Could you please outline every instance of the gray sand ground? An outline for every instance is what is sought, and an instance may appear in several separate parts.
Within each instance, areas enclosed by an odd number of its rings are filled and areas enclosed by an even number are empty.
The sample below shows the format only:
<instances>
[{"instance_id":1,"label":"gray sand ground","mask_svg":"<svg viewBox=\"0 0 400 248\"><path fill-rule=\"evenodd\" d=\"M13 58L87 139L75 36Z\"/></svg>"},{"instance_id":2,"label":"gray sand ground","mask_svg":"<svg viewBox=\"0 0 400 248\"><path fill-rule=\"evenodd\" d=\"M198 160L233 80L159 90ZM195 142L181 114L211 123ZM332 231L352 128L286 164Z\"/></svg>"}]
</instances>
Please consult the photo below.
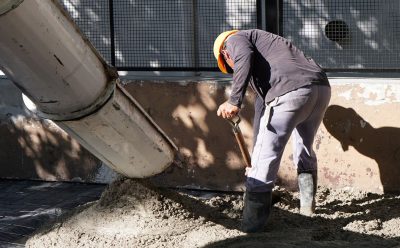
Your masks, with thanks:
<instances>
[{"instance_id":1,"label":"gray sand ground","mask_svg":"<svg viewBox=\"0 0 400 248\"><path fill-rule=\"evenodd\" d=\"M154 187L144 180L120 179L110 185L104 192L100 200L80 207L57 221L47 226L27 241L26 247L161 247L169 248L190 247L279 247L283 248L290 247L400 247L400 195L380 195L348 190L332 190L325 188L318 188L316 214L312 217L305 217L298 214L298 194L277 188L283 198L274 206L273 213L264 233L249 235L238 231L243 203L241 194L218 194L211 197L196 197L192 194Z\"/></svg>"}]
</instances>

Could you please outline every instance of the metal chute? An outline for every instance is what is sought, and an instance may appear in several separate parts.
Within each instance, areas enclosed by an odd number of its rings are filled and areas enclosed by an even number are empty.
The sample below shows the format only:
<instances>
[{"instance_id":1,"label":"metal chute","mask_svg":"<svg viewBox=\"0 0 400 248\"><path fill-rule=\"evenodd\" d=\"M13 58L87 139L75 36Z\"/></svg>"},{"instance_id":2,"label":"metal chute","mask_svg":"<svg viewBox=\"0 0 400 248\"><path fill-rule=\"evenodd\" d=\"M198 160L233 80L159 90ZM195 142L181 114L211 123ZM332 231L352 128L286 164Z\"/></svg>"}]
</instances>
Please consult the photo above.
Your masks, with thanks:
<instances>
[{"instance_id":1,"label":"metal chute","mask_svg":"<svg viewBox=\"0 0 400 248\"><path fill-rule=\"evenodd\" d=\"M108 66L57 1L51 0L6 0L0 2L0 68L33 103L30 108L38 115L52 120L71 135L96 156L118 172L129 177L148 177L161 172L172 163L177 148L165 134L140 106L119 84L118 75L114 69Z\"/></svg>"}]
</instances>

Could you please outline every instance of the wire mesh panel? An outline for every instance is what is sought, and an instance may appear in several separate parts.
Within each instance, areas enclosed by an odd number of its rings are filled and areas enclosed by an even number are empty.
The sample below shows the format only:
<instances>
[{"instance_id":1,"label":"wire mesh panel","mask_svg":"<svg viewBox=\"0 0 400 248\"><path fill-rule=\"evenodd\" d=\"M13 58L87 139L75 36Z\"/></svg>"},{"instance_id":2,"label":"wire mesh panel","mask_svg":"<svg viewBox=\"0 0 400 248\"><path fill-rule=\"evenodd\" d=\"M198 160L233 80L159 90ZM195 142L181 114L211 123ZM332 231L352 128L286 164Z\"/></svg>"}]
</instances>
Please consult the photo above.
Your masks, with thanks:
<instances>
[{"instance_id":1,"label":"wire mesh panel","mask_svg":"<svg viewBox=\"0 0 400 248\"><path fill-rule=\"evenodd\" d=\"M83 32L88 38L93 45L99 52L108 63L111 63L111 42L110 23L109 0L60 0L61 5L63 5L65 9L71 16Z\"/></svg>"},{"instance_id":2,"label":"wire mesh panel","mask_svg":"<svg viewBox=\"0 0 400 248\"><path fill-rule=\"evenodd\" d=\"M120 69L131 70L159 70L174 69L178 70L191 69L196 70L217 68L212 50L213 43L218 34L224 31L232 29L248 29L257 27L257 15L256 0L111 0L59 0L85 34L107 61Z\"/></svg>"},{"instance_id":3,"label":"wire mesh panel","mask_svg":"<svg viewBox=\"0 0 400 248\"><path fill-rule=\"evenodd\" d=\"M182 0L137 0L135 1L114 1L114 23L116 55L116 67L123 67L150 68L175 67L194 67L193 50L193 12L192 1Z\"/></svg>"},{"instance_id":4,"label":"wire mesh panel","mask_svg":"<svg viewBox=\"0 0 400 248\"><path fill-rule=\"evenodd\" d=\"M400 69L400 47L398 43L400 36L400 1L396 0L323 0L282 0L282 14L281 35L291 40L294 44L316 60L322 67L330 69Z\"/></svg>"},{"instance_id":5,"label":"wire mesh panel","mask_svg":"<svg viewBox=\"0 0 400 248\"><path fill-rule=\"evenodd\" d=\"M214 40L221 32L234 29L242 29L240 30L257 28L257 15L256 0L227 0L223 1L209 0L197 0L197 30L199 65L201 67L215 67L216 63L213 54L213 44Z\"/></svg>"}]
</instances>

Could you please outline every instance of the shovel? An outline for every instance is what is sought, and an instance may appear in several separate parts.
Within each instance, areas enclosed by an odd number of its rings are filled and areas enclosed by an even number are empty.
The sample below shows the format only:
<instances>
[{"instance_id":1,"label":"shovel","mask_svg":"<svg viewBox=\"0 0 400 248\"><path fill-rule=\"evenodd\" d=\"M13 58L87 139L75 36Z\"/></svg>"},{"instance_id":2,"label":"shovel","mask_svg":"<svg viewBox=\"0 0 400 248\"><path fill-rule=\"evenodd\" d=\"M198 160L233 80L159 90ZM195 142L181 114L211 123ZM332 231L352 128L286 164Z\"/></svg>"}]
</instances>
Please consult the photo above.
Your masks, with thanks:
<instances>
[{"instance_id":1,"label":"shovel","mask_svg":"<svg viewBox=\"0 0 400 248\"><path fill-rule=\"evenodd\" d=\"M239 115L237 115L231 119L227 119L230 124L231 124L233 133L234 133L236 140L238 144L243 158L246 166L246 173L248 169L251 168L251 158L248 150L245 144L243 136L239 126L241 119Z\"/></svg>"},{"instance_id":2,"label":"shovel","mask_svg":"<svg viewBox=\"0 0 400 248\"><path fill-rule=\"evenodd\" d=\"M251 158L247 148L245 144L243 136L239 126L241 119L239 115L237 115L231 119L227 119L230 124L231 124L232 128L234 134L240 149L243 158L245 162L246 168L245 175L247 176L248 172L251 167ZM280 193L275 191L272 191L272 205L274 205L280 201L282 197Z\"/></svg>"}]
</instances>

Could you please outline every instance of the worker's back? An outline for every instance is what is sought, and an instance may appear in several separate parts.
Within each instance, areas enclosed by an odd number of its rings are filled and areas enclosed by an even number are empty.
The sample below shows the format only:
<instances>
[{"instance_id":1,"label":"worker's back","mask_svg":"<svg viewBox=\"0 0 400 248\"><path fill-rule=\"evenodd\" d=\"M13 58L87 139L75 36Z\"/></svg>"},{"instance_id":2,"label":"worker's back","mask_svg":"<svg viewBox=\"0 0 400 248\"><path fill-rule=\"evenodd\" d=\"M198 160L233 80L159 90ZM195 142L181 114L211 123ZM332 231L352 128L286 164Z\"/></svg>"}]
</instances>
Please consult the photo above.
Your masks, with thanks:
<instances>
[{"instance_id":1,"label":"worker's back","mask_svg":"<svg viewBox=\"0 0 400 248\"><path fill-rule=\"evenodd\" d=\"M232 49L234 56L241 57L240 53L251 47L254 53L254 58L252 72L252 79L257 89L261 91L267 102L272 100L276 97L298 88L314 83L318 84L329 85L328 79L322 69L311 58L307 58L301 50L294 46L291 42L284 38L262 30L253 29L240 31L233 36L229 38L229 44L233 46L227 50ZM241 66L235 64L235 68Z\"/></svg>"}]
</instances>

